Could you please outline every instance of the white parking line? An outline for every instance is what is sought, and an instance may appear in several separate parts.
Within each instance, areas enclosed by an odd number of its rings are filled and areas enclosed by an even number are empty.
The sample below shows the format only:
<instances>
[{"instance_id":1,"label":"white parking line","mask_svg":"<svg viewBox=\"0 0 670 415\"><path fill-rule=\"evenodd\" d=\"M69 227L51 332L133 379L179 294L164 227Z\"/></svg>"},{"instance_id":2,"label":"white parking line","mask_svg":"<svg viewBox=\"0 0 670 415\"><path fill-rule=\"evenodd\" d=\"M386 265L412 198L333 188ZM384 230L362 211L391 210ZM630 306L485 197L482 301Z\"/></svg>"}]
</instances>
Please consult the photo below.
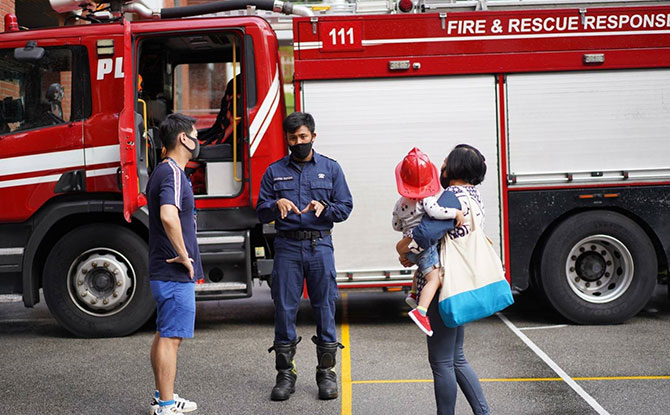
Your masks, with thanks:
<instances>
[{"instance_id":1,"label":"white parking line","mask_svg":"<svg viewBox=\"0 0 670 415\"><path fill-rule=\"evenodd\" d=\"M551 329L556 328L561 328L569 326L566 324L563 324L559 325L541 326L531 327L527 327L517 328L522 331L529 330Z\"/></svg>"},{"instance_id":2,"label":"white parking line","mask_svg":"<svg viewBox=\"0 0 670 415\"><path fill-rule=\"evenodd\" d=\"M600 415L610 415L594 398L585 391L562 369L543 351L523 333L509 320L505 316L500 313L496 313L497 315L503 322L513 332L533 351L557 374Z\"/></svg>"}]
</instances>

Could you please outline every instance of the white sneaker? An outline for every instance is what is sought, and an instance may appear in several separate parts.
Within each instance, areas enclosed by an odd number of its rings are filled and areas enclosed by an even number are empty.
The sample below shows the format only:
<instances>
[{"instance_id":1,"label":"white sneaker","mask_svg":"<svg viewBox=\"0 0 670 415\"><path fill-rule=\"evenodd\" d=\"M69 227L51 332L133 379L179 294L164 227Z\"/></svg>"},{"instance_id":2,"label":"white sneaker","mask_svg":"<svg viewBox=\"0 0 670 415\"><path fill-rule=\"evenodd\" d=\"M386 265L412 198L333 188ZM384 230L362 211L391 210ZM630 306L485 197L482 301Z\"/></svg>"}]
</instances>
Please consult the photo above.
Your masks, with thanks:
<instances>
[{"instance_id":1,"label":"white sneaker","mask_svg":"<svg viewBox=\"0 0 670 415\"><path fill-rule=\"evenodd\" d=\"M175 405L171 405L171 406L164 407L160 408L160 407L155 410L154 413L156 415L183 415L184 412L176 407Z\"/></svg>"},{"instance_id":2,"label":"white sneaker","mask_svg":"<svg viewBox=\"0 0 670 415\"><path fill-rule=\"evenodd\" d=\"M197 404L194 402L180 397L174 393L173 398L175 401L175 406L180 412L177 413L186 413L194 411L197 409ZM158 413L159 406L157 398L154 396L151 401L151 415L157 415ZM169 414L171 412L166 412Z\"/></svg>"}]
</instances>

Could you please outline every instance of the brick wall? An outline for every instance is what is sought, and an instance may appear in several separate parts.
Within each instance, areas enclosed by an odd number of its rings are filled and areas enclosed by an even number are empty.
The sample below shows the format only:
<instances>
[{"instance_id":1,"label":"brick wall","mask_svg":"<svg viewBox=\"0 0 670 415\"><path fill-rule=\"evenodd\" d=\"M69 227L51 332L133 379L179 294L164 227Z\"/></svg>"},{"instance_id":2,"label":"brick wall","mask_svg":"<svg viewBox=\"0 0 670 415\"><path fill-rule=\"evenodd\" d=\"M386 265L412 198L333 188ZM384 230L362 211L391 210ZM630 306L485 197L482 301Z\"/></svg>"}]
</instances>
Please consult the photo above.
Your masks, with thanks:
<instances>
[{"instance_id":1,"label":"brick wall","mask_svg":"<svg viewBox=\"0 0 670 415\"><path fill-rule=\"evenodd\" d=\"M15 0L0 0L0 25L2 29L3 32L4 30L4 16L8 13L15 13Z\"/></svg>"},{"instance_id":2,"label":"brick wall","mask_svg":"<svg viewBox=\"0 0 670 415\"><path fill-rule=\"evenodd\" d=\"M0 99L6 97L10 97L17 98L20 92L18 84L14 82L0 81ZM0 26L3 32L4 30L4 16L8 13L15 13L15 0L0 0Z\"/></svg>"},{"instance_id":3,"label":"brick wall","mask_svg":"<svg viewBox=\"0 0 670 415\"><path fill-rule=\"evenodd\" d=\"M4 81L0 81L0 99L7 97L15 98L19 96L19 86L17 83ZM15 13L15 0L0 0L0 27L3 32L4 30L4 18L5 14L10 13ZM11 127L12 128L16 127L13 124Z\"/></svg>"}]
</instances>

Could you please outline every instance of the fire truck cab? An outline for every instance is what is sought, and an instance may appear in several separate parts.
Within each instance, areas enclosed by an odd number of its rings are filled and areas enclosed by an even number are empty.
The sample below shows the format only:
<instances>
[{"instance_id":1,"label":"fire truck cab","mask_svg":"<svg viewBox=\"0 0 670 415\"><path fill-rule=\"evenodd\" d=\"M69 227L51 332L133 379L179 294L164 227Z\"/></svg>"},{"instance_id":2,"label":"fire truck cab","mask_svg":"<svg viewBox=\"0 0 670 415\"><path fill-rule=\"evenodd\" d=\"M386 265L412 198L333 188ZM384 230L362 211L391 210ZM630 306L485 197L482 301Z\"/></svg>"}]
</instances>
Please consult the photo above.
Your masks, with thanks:
<instances>
[{"instance_id":1,"label":"fire truck cab","mask_svg":"<svg viewBox=\"0 0 670 415\"><path fill-rule=\"evenodd\" d=\"M250 297L253 276L269 276L271 268L270 254L254 209L261 177L268 164L287 154L280 125L285 113L281 89L276 36L267 21L259 17L127 21L121 15L106 22L27 31L14 31L0 34L0 84L3 94L0 123L1 229L0 271L5 292L22 292L26 307L38 303L40 287L52 314L65 328L80 336L126 335L143 325L154 311L147 273L147 213L143 194L150 172L162 158L158 125L172 111L194 116L203 141L201 155L187 168L197 199L198 238L206 279L197 285L198 300Z\"/></svg>"}]
</instances>

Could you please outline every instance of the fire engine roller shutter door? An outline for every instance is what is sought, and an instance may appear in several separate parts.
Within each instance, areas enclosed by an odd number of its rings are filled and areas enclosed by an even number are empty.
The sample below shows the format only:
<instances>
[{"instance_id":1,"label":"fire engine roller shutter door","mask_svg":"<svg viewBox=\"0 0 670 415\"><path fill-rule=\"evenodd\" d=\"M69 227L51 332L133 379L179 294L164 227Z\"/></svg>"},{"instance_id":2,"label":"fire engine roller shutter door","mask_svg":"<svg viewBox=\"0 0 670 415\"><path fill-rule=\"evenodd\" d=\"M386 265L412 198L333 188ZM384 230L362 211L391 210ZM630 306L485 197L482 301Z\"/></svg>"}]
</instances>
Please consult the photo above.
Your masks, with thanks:
<instances>
[{"instance_id":1,"label":"fire engine roller shutter door","mask_svg":"<svg viewBox=\"0 0 670 415\"><path fill-rule=\"evenodd\" d=\"M489 75L479 76L464 76L352 80L306 81L302 84L303 110L315 115L317 137L314 150L337 160L342 167L354 199L354 210L345 223L335 224L334 233L335 258L338 272L357 270L370 270L389 271L403 268L398 262L395 245L402 235L392 229L392 210L399 196L395 181L395 167L413 146L418 147L428 155L438 169L451 149L457 144L468 143L480 149L487 159L488 173L480 188L488 215L485 224L486 231L499 247L500 240L499 167L497 148L497 131L495 77Z\"/></svg>"},{"instance_id":2,"label":"fire engine roller shutter door","mask_svg":"<svg viewBox=\"0 0 670 415\"><path fill-rule=\"evenodd\" d=\"M667 175L670 167L670 69L656 70L631 70L509 75L507 79L509 148L510 174L519 175L519 182L566 182L565 173L586 172L574 175L574 179L593 180L590 172L603 172L603 180L621 180L621 170L630 171L630 177Z\"/></svg>"}]
</instances>

